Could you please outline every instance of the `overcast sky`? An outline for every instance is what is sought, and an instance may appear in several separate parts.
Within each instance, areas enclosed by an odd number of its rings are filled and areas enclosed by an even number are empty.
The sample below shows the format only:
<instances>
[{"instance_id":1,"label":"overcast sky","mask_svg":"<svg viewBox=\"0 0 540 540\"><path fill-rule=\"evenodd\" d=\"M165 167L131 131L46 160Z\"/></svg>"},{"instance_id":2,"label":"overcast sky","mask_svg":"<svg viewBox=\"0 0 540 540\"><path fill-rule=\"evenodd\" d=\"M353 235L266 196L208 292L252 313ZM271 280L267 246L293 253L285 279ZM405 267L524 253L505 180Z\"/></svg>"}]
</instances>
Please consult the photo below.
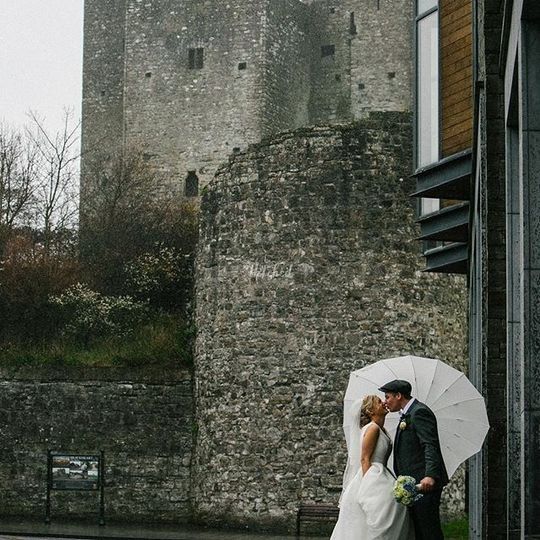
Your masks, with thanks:
<instances>
[{"instance_id":1,"label":"overcast sky","mask_svg":"<svg viewBox=\"0 0 540 540\"><path fill-rule=\"evenodd\" d=\"M71 107L80 118L82 62L82 44L83 0L0 0L0 119L17 128L28 122L26 114L29 109L37 112L45 121L49 129L57 130L61 124L63 107Z\"/></svg>"}]
</instances>

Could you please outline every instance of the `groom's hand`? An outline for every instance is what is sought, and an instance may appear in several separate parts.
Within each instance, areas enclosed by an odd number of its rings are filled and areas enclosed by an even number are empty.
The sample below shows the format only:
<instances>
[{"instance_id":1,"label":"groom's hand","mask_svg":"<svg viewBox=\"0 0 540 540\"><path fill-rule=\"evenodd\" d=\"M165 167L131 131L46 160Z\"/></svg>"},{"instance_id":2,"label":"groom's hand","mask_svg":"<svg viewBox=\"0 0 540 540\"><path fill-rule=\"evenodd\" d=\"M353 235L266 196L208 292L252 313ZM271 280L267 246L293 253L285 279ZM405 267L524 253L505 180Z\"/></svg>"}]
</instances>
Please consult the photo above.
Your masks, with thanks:
<instances>
[{"instance_id":1,"label":"groom's hand","mask_svg":"<svg viewBox=\"0 0 540 540\"><path fill-rule=\"evenodd\" d=\"M421 488L421 492L426 493L428 493L434 490L435 486L436 483L434 478L427 476L420 481Z\"/></svg>"}]
</instances>

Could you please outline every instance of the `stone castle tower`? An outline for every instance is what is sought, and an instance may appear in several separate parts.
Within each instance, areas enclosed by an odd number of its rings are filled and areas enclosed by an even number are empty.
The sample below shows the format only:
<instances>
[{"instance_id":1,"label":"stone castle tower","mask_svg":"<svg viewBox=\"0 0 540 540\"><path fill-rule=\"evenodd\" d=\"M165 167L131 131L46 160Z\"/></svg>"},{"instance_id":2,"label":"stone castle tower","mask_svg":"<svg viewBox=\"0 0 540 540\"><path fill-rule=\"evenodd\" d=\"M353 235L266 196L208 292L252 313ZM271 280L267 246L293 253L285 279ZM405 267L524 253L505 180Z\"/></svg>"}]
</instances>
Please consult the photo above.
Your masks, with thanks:
<instances>
[{"instance_id":1,"label":"stone castle tower","mask_svg":"<svg viewBox=\"0 0 540 540\"><path fill-rule=\"evenodd\" d=\"M346 122L363 117L370 111L410 111L411 93L411 35L412 0L156 0L85 0L83 95L83 139L82 188L89 161L97 154L101 160L103 152L132 146L143 147L153 165L171 179L171 185L186 195L197 195L213 176L217 168L228 156L269 135L293 128L322 123Z\"/></svg>"},{"instance_id":2,"label":"stone castle tower","mask_svg":"<svg viewBox=\"0 0 540 540\"><path fill-rule=\"evenodd\" d=\"M381 358L409 354L439 357L457 366L464 366L464 282L458 277L423 274L421 270L412 193L411 62L413 0L86 0L84 53L82 203L88 162L102 151L142 146L155 167L170 178L172 187L187 196L196 196L205 185L200 208L201 225L196 267L194 389L196 435L190 466L190 487L183 500L191 505L193 519L207 523L293 530L299 503L337 503L345 456L341 426L341 403L349 372ZM447 513L463 511L463 469L446 490Z\"/></svg>"}]
</instances>

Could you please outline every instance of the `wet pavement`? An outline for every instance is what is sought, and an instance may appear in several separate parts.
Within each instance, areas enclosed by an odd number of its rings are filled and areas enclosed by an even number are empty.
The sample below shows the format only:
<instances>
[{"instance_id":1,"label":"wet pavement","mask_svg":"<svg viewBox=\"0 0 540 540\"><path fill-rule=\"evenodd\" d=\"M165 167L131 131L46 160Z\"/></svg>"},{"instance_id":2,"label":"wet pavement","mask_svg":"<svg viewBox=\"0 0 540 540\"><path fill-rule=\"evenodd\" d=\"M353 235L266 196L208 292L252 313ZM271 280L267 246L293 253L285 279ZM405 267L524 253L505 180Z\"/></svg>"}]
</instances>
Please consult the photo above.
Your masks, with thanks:
<instances>
[{"instance_id":1,"label":"wet pavement","mask_svg":"<svg viewBox=\"0 0 540 540\"><path fill-rule=\"evenodd\" d=\"M55 522L47 524L41 521L27 521L7 520L1 519L0 524L0 540L22 540L26 539L39 540L52 540L58 538L65 538L73 540L99 539L106 540L122 540L126 539L145 540L294 540L295 536L255 533L236 531L197 528L186 526L154 526L146 524L139 525L109 524L102 526L86 523L82 524ZM329 537L308 537L312 540L327 540Z\"/></svg>"}]
</instances>

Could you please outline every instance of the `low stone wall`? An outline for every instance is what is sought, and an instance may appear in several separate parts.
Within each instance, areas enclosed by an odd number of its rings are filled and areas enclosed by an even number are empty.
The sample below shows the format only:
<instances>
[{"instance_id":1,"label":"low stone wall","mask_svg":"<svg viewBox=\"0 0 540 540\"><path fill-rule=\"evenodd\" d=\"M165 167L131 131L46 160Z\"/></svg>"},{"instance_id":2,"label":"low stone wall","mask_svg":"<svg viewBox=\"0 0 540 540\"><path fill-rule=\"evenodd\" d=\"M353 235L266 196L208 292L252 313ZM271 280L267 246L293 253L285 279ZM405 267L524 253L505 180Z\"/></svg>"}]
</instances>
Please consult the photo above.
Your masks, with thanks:
<instances>
[{"instance_id":1,"label":"low stone wall","mask_svg":"<svg viewBox=\"0 0 540 540\"><path fill-rule=\"evenodd\" d=\"M2 515L41 518L45 512L48 449L74 454L93 454L103 450L105 454L105 502L107 519L130 521L186 521L190 515L190 467L194 426L191 383L191 374L186 371L159 373L110 369L69 369L58 370L46 369L0 369L0 503ZM91 519L97 518L99 498L95 492L65 492L53 491L51 500L52 518L66 516Z\"/></svg>"}]
</instances>

